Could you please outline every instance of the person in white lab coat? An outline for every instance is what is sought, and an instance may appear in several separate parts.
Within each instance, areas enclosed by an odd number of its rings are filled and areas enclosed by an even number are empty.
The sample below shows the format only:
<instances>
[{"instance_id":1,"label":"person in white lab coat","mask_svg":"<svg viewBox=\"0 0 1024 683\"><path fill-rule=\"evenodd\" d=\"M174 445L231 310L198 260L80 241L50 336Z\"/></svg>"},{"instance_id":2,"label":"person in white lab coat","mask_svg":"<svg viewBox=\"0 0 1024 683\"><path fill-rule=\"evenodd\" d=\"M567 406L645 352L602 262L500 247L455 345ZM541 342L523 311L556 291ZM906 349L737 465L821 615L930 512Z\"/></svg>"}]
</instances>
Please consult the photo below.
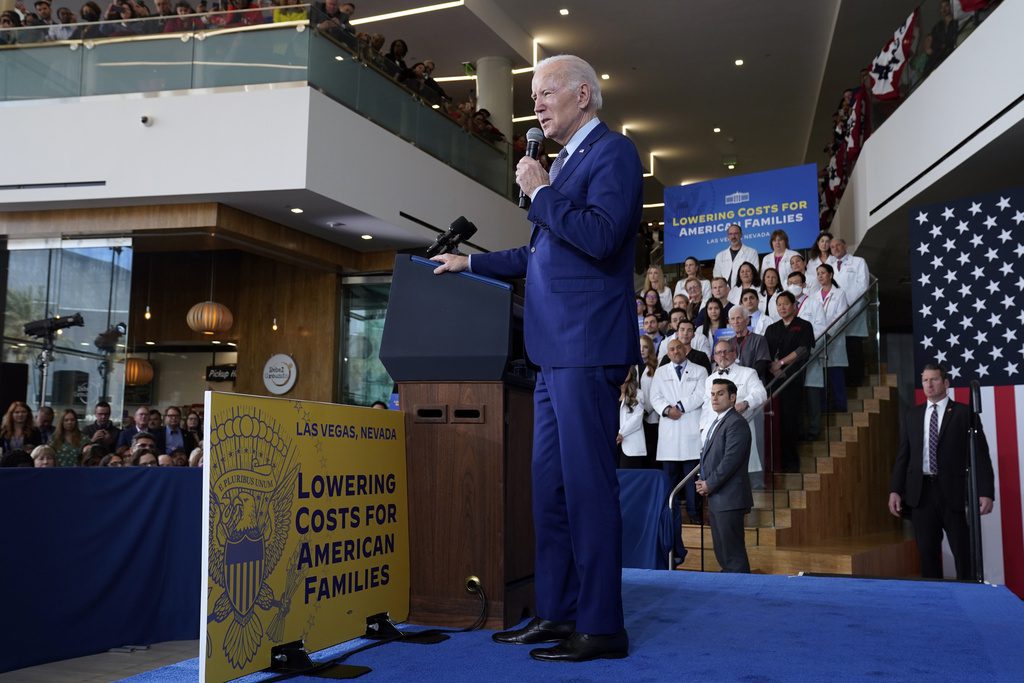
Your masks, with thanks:
<instances>
[{"instance_id":1,"label":"person in white lab coat","mask_svg":"<svg viewBox=\"0 0 1024 683\"><path fill-rule=\"evenodd\" d=\"M670 486L674 487L698 462L701 445L700 424L701 407L704 401L704 388L707 372L703 367L687 360L684 354L684 343L674 338L668 345L668 357L670 362L658 368L651 386L651 406L660 415L657 460L662 463L670 479ZM687 510L691 520L697 523L700 519L700 507L693 478L686 487Z\"/></svg>"},{"instance_id":2,"label":"person in white lab coat","mask_svg":"<svg viewBox=\"0 0 1024 683\"><path fill-rule=\"evenodd\" d=\"M849 363L846 373L847 386L857 386L862 383L864 375L864 338L869 336L868 324L867 300L862 298L869 286L870 277L866 260L850 254L847 250L847 243L843 238L837 237L832 240L830 247L832 254L831 264L835 270L835 283L844 290L854 320L847 329L846 336L847 352Z\"/></svg>"},{"instance_id":3,"label":"person in white lab coat","mask_svg":"<svg viewBox=\"0 0 1024 683\"><path fill-rule=\"evenodd\" d=\"M742 244L742 231L739 225L733 224L727 227L727 236L730 246L720 252L716 256L713 271L713 277L724 277L730 285L737 282L738 267L745 262L749 263L757 270L759 262L758 254L754 248Z\"/></svg>"},{"instance_id":4,"label":"person in white lab coat","mask_svg":"<svg viewBox=\"0 0 1024 683\"><path fill-rule=\"evenodd\" d=\"M619 453L619 468L643 469L647 452L643 428L645 401L639 386L637 366L631 366L624 382L621 387L619 410L619 429L616 437Z\"/></svg>"},{"instance_id":5,"label":"person in white lab coat","mask_svg":"<svg viewBox=\"0 0 1024 683\"><path fill-rule=\"evenodd\" d=\"M686 281L691 278L697 280L701 287L701 297L704 301L711 296L711 285L710 281L702 278L700 263L695 257L689 256L684 260L683 265L684 275L675 285L675 294L688 294L685 288Z\"/></svg>"},{"instance_id":6,"label":"person in white lab coat","mask_svg":"<svg viewBox=\"0 0 1024 683\"><path fill-rule=\"evenodd\" d=\"M746 419L750 427L752 436L751 451L748 463L748 472L753 473L763 471L764 418L762 409L767 399L766 389L754 369L737 364L738 351L735 339L724 339L717 343L715 349L716 369L706 378L704 391L705 401L701 414L701 428L702 434L715 419L716 413L710 409L710 402L712 383L716 379L727 379L737 386L737 397L734 409ZM764 488L759 476L755 481L757 487ZM740 314L739 308L735 314Z\"/></svg>"},{"instance_id":7,"label":"person in white lab coat","mask_svg":"<svg viewBox=\"0 0 1024 683\"><path fill-rule=\"evenodd\" d=\"M815 350L826 344L826 329L827 333L827 348L824 356L828 374L829 392L832 396L834 409L838 412L846 412L847 406L844 371L848 363L844 336L838 329L843 323L835 323L847 312L848 304L845 294L841 288L835 286L832 266L826 263L818 266L816 271L820 289L808 297L799 314L813 325L815 339ZM822 395L818 402L811 395L807 405L808 436L815 439L820 429L820 411L829 397ZM823 362L820 358L808 364L805 385L812 389L824 387Z\"/></svg>"},{"instance_id":8,"label":"person in white lab coat","mask_svg":"<svg viewBox=\"0 0 1024 683\"><path fill-rule=\"evenodd\" d=\"M773 268L778 272L780 280L784 281L791 269L790 258L798 253L790 248L788 235L784 230L778 229L771 233L770 241L773 251L765 255L761 262L760 272L763 275L766 269Z\"/></svg>"},{"instance_id":9,"label":"person in white lab coat","mask_svg":"<svg viewBox=\"0 0 1024 683\"><path fill-rule=\"evenodd\" d=\"M648 469L657 469L656 455L659 415L652 408L650 402L651 386L658 363L656 348L651 338L646 335L640 335L640 347L642 363L638 366L639 380L638 395L643 396L644 414L643 429L645 438L646 450L646 455L644 459L644 467Z\"/></svg>"}]
</instances>

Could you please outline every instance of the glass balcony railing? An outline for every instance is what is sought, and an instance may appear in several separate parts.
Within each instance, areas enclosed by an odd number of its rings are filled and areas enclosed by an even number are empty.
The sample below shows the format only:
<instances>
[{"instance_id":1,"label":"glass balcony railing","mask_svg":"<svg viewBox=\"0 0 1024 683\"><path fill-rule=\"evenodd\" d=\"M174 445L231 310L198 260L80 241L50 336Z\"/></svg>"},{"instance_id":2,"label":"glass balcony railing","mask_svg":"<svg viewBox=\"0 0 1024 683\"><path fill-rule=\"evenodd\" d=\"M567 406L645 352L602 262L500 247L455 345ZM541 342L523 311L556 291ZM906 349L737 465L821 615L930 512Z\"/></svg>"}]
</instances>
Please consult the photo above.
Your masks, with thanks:
<instances>
[{"instance_id":1,"label":"glass balcony railing","mask_svg":"<svg viewBox=\"0 0 1024 683\"><path fill-rule=\"evenodd\" d=\"M274 21L274 11L254 9L241 12L222 12L171 18L153 18L77 24L67 40L51 40L48 27L0 29L0 102L264 84L303 82L505 197L514 198L511 146L504 142L492 143L462 128L444 112L446 103L432 102L407 88L360 51L353 37L342 31L333 36L317 31L308 20Z\"/></svg>"}]
</instances>

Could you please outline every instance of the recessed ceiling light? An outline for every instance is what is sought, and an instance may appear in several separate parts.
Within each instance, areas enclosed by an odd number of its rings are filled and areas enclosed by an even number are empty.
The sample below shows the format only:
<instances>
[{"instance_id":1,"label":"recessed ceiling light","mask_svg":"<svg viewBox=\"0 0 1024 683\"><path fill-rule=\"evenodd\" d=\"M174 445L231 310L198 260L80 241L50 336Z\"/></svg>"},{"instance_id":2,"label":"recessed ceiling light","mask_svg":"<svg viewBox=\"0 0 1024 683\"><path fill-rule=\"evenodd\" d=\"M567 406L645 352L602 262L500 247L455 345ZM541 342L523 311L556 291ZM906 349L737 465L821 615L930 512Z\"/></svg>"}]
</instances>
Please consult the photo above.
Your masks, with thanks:
<instances>
[{"instance_id":1,"label":"recessed ceiling light","mask_svg":"<svg viewBox=\"0 0 1024 683\"><path fill-rule=\"evenodd\" d=\"M232 342L228 342L227 345L233 347L237 347L237 344Z\"/></svg>"},{"instance_id":2,"label":"recessed ceiling light","mask_svg":"<svg viewBox=\"0 0 1024 683\"><path fill-rule=\"evenodd\" d=\"M218 345L222 343L218 340L211 340L212 345L213 344L217 344Z\"/></svg>"},{"instance_id":3,"label":"recessed ceiling light","mask_svg":"<svg viewBox=\"0 0 1024 683\"><path fill-rule=\"evenodd\" d=\"M559 14L562 16L568 16L569 14L569 10L564 8L559 10Z\"/></svg>"},{"instance_id":4,"label":"recessed ceiling light","mask_svg":"<svg viewBox=\"0 0 1024 683\"><path fill-rule=\"evenodd\" d=\"M340 55L336 55L335 58L336 61L344 61L344 57L343 57Z\"/></svg>"},{"instance_id":5,"label":"recessed ceiling light","mask_svg":"<svg viewBox=\"0 0 1024 683\"><path fill-rule=\"evenodd\" d=\"M432 109L439 109L440 107L440 105L438 104L433 104L432 107Z\"/></svg>"},{"instance_id":6,"label":"recessed ceiling light","mask_svg":"<svg viewBox=\"0 0 1024 683\"><path fill-rule=\"evenodd\" d=\"M737 66L743 66L744 64L744 60L742 59L736 59L734 63Z\"/></svg>"},{"instance_id":7,"label":"recessed ceiling light","mask_svg":"<svg viewBox=\"0 0 1024 683\"><path fill-rule=\"evenodd\" d=\"M601 79L604 80L608 80L610 79L610 75L606 73L602 73L604 74L601 74Z\"/></svg>"},{"instance_id":8,"label":"recessed ceiling light","mask_svg":"<svg viewBox=\"0 0 1024 683\"><path fill-rule=\"evenodd\" d=\"M145 345L155 345L155 342L153 341L147 341L146 340Z\"/></svg>"},{"instance_id":9,"label":"recessed ceiling light","mask_svg":"<svg viewBox=\"0 0 1024 683\"><path fill-rule=\"evenodd\" d=\"M291 212L295 214L299 214L303 213L303 209L302 209L298 207L294 207L290 209Z\"/></svg>"},{"instance_id":10,"label":"recessed ceiling light","mask_svg":"<svg viewBox=\"0 0 1024 683\"><path fill-rule=\"evenodd\" d=\"M714 129L713 127L713 132L716 133L716 134L721 132L721 128L719 127L715 127Z\"/></svg>"},{"instance_id":11,"label":"recessed ceiling light","mask_svg":"<svg viewBox=\"0 0 1024 683\"><path fill-rule=\"evenodd\" d=\"M361 239L366 240L372 240L373 238L373 236L368 234L363 234L362 236L361 234Z\"/></svg>"},{"instance_id":12,"label":"recessed ceiling light","mask_svg":"<svg viewBox=\"0 0 1024 683\"><path fill-rule=\"evenodd\" d=\"M728 170L733 170L735 169L735 165L733 164L728 164L727 166Z\"/></svg>"},{"instance_id":13,"label":"recessed ceiling light","mask_svg":"<svg viewBox=\"0 0 1024 683\"><path fill-rule=\"evenodd\" d=\"M89 343L87 342L81 342L80 345L85 346L89 346Z\"/></svg>"}]
</instances>

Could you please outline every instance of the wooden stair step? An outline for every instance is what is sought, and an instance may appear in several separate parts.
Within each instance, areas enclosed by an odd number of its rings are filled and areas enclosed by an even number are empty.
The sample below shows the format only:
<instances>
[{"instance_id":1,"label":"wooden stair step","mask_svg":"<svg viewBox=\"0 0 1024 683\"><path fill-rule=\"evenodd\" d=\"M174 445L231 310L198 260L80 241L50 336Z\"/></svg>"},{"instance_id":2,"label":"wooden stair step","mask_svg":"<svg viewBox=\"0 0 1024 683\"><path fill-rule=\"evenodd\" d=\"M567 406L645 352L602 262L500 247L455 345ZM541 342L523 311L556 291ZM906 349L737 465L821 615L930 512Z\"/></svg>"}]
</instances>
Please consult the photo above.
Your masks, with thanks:
<instances>
[{"instance_id":1,"label":"wooden stair step","mask_svg":"<svg viewBox=\"0 0 1024 683\"><path fill-rule=\"evenodd\" d=\"M830 427L845 426L852 426L854 423L852 414L848 412L841 413L828 413L823 420L823 423Z\"/></svg>"},{"instance_id":2,"label":"wooden stair step","mask_svg":"<svg viewBox=\"0 0 1024 683\"><path fill-rule=\"evenodd\" d=\"M744 518L744 527L764 527L787 528L791 526L792 522L791 510L787 508L763 509L754 508Z\"/></svg>"},{"instance_id":3,"label":"wooden stair step","mask_svg":"<svg viewBox=\"0 0 1024 683\"><path fill-rule=\"evenodd\" d=\"M798 490L804 488L804 475L799 473L777 473L773 475L774 479L774 488L777 490Z\"/></svg>"},{"instance_id":4,"label":"wooden stair step","mask_svg":"<svg viewBox=\"0 0 1024 683\"><path fill-rule=\"evenodd\" d=\"M762 490L753 491L754 507L763 509L774 507L790 507L790 492L786 490L778 490L774 491Z\"/></svg>"}]
</instances>

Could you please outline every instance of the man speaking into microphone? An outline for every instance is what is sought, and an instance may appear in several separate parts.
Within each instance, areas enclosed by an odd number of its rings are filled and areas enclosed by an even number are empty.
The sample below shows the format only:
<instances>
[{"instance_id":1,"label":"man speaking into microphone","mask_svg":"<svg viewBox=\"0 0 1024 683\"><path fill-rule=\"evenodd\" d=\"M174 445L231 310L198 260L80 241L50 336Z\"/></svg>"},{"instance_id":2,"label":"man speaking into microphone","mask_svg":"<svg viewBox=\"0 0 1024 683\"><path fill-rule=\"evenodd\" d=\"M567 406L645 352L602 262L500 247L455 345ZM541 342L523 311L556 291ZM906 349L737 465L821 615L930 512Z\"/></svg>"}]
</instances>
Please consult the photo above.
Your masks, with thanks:
<instances>
[{"instance_id":1,"label":"man speaking into microphone","mask_svg":"<svg viewBox=\"0 0 1024 683\"><path fill-rule=\"evenodd\" d=\"M494 634L494 641L515 644L557 643L530 651L532 658L549 661L574 661L624 657L629 653L621 600L621 523L615 449L619 388L630 366L640 361L633 284L634 243L642 212L642 168L634 144L597 119L602 100L595 69L578 57L560 54L536 65L532 82L534 110L545 135L564 147L547 173L537 160L524 156L515 170L518 185L532 199L528 217L533 224L529 246L474 256L438 255L436 273L466 270L500 279L526 278L524 337L529 358L541 368L535 389L532 476L536 556L535 579L537 617L523 628Z\"/></svg>"}]
</instances>

